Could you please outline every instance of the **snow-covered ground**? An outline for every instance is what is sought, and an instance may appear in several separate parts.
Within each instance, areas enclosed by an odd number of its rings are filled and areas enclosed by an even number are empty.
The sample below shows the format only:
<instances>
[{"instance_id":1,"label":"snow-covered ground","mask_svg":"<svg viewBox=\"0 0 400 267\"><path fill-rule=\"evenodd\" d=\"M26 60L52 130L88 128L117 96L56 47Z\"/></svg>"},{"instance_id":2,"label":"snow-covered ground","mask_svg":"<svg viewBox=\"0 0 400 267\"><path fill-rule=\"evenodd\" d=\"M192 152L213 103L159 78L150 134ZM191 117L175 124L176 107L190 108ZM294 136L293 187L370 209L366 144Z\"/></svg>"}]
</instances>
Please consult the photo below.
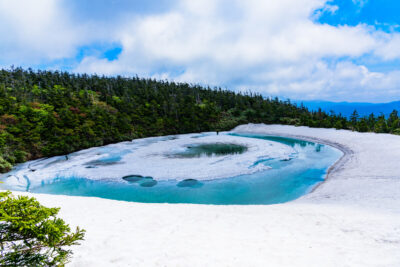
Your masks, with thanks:
<instances>
[{"instance_id":1,"label":"snow-covered ground","mask_svg":"<svg viewBox=\"0 0 400 267\"><path fill-rule=\"evenodd\" d=\"M263 164L253 166L255 162L261 159L288 159L296 152L292 147L276 142L258 139L227 135L222 133L218 136L214 133L207 133L203 134L193 134L141 139L84 150L65 156L61 156L27 162L21 165L9 174L3 175L3 180L9 187L22 189L31 188L53 180L60 177L80 177L97 180L106 180L123 181L122 177L132 175L150 176L156 180L174 180L195 179L200 180L226 178L245 174L249 174L270 168ZM246 147L247 151L242 154L187 158L179 158L172 155L186 151L188 146L204 145L205 144L231 144Z\"/></svg>"},{"instance_id":2,"label":"snow-covered ground","mask_svg":"<svg viewBox=\"0 0 400 267\"><path fill-rule=\"evenodd\" d=\"M311 193L295 201L278 205L240 206L224 206L175 204L144 204L93 198L17 193L32 195L48 206L61 207L60 216L73 226L78 225L87 230L86 239L81 245L75 248L71 266L400 266L400 137L386 134L358 133L341 130L273 125L244 125L236 128L233 132L257 133L288 136L317 141L335 146L345 152L345 156L330 170L327 181Z\"/></svg>"},{"instance_id":3,"label":"snow-covered ground","mask_svg":"<svg viewBox=\"0 0 400 267\"><path fill-rule=\"evenodd\" d=\"M330 173L327 181L322 184L312 193L298 200L297 202L310 203L342 204L349 205L353 205L362 208L374 209L392 212L400 214L400 136L386 134L364 133L353 132L345 130L321 129L275 125L254 125L250 124L237 127L234 131L239 132L265 133L273 135L277 135L301 138L328 144L337 147L346 153L342 159L333 169Z\"/></svg>"}]
</instances>

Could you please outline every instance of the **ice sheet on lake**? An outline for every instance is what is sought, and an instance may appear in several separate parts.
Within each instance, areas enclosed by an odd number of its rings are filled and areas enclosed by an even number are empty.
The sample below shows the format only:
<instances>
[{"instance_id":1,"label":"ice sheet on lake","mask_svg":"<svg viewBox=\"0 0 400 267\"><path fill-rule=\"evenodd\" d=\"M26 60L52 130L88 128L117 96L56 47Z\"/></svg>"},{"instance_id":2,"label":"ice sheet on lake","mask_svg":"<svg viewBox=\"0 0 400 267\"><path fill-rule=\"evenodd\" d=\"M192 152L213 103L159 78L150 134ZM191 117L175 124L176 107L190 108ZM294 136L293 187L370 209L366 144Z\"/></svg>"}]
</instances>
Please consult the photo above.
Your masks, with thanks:
<instances>
[{"instance_id":1,"label":"ice sheet on lake","mask_svg":"<svg viewBox=\"0 0 400 267\"><path fill-rule=\"evenodd\" d=\"M207 134L192 134L162 137L140 139L129 142L124 142L80 151L69 155L37 160L22 164L9 174L5 181L6 185L14 189L23 189L49 182L57 178L68 177L81 177L98 180L107 179L122 181L122 177L128 175L137 175L150 176L157 180L179 180L190 179L205 180L231 177L243 174L249 174L270 168L263 164L253 165L256 161L267 158L288 159L296 152L293 148L277 142L222 134L209 133ZM248 147L247 151L241 154L218 156L206 156L190 158L178 158L165 156L172 153L184 151L189 145L213 144L215 143L234 144Z\"/></svg>"}]
</instances>

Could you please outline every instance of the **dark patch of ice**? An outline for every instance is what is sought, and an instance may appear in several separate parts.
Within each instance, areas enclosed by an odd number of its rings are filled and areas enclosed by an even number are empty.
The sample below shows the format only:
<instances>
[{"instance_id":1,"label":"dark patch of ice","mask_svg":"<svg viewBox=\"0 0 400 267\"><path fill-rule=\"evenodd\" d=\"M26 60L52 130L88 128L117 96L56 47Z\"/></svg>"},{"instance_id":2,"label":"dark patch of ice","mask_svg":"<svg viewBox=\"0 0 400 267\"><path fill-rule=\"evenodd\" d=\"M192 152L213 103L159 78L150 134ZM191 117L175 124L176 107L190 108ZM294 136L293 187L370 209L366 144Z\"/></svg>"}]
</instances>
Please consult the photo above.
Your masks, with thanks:
<instances>
[{"instance_id":1,"label":"dark patch of ice","mask_svg":"<svg viewBox=\"0 0 400 267\"><path fill-rule=\"evenodd\" d=\"M123 180L130 182L137 182L144 179L144 177L140 175L130 175L122 177Z\"/></svg>"},{"instance_id":2,"label":"dark patch of ice","mask_svg":"<svg viewBox=\"0 0 400 267\"><path fill-rule=\"evenodd\" d=\"M241 154L247 151L249 147L245 146L231 143L208 143L204 144L191 144L186 146L186 150L181 152L169 154L165 155L168 157L177 158L190 158L206 156L219 156L230 155Z\"/></svg>"},{"instance_id":3,"label":"dark patch of ice","mask_svg":"<svg viewBox=\"0 0 400 267\"><path fill-rule=\"evenodd\" d=\"M152 180L148 179L148 181L145 181L141 183L140 182L140 186L145 187L151 187L155 186L158 182L156 180L150 179ZM145 178L147 178L146 176Z\"/></svg>"},{"instance_id":4,"label":"dark patch of ice","mask_svg":"<svg viewBox=\"0 0 400 267\"><path fill-rule=\"evenodd\" d=\"M136 183L143 187L151 187L155 186L158 182L151 177L149 176L143 177L145 176L139 175L130 175L122 177L122 179L130 183Z\"/></svg>"},{"instance_id":5,"label":"dark patch of ice","mask_svg":"<svg viewBox=\"0 0 400 267\"><path fill-rule=\"evenodd\" d=\"M115 161L96 160L92 160L94 161L90 161L86 163L85 164L85 165L102 166L107 166L121 164L121 162Z\"/></svg>"},{"instance_id":6,"label":"dark patch of ice","mask_svg":"<svg viewBox=\"0 0 400 267\"><path fill-rule=\"evenodd\" d=\"M176 185L179 187L190 187L194 188L201 187L203 184L197 180L195 179L186 179L182 181L181 181Z\"/></svg>"}]
</instances>

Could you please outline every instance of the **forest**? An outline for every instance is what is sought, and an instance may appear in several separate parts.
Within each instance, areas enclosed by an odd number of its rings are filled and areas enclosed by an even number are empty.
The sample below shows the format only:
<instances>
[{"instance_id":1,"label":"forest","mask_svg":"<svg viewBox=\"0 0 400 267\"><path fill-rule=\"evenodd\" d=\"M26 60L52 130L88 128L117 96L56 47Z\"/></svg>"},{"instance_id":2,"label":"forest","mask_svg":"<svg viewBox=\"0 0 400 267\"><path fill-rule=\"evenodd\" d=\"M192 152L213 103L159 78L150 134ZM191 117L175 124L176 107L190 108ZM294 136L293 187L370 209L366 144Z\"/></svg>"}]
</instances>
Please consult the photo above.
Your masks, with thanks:
<instances>
[{"instance_id":1,"label":"forest","mask_svg":"<svg viewBox=\"0 0 400 267\"><path fill-rule=\"evenodd\" d=\"M398 113L395 109L387 119L384 115L371 114L367 117L360 117L356 110L349 119L333 112L310 111L302 105L296 105L287 100L283 101L277 98L266 98L256 93L238 93L226 89L205 87L196 84L180 83L135 77L110 77L54 71L34 71L30 69L12 68L0 70L0 172L7 172L17 163L39 158L67 154L81 149L145 137L196 132L229 130L238 125L248 123L285 124L290 125L329 128L346 129L355 131L400 134L400 126Z\"/></svg>"}]
</instances>

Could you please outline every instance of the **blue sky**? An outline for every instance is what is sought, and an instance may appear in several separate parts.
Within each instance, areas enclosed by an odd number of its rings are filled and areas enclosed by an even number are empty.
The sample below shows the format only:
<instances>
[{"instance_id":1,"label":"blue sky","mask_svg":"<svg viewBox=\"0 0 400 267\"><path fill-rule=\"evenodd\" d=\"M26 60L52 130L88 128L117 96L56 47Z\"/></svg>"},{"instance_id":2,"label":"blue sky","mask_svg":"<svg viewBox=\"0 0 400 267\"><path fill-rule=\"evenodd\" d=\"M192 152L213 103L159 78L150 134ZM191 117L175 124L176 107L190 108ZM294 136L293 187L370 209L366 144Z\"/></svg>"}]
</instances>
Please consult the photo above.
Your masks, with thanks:
<instances>
[{"instance_id":1,"label":"blue sky","mask_svg":"<svg viewBox=\"0 0 400 267\"><path fill-rule=\"evenodd\" d=\"M307 100L318 99L335 101L386 102L400 99L400 8L400 1L390 0L246 0L146 0L79 0L0 0L0 66L7 68L12 65L40 69L53 69L110 75L133 75L223 87L238 91L256 91L268 96Z\"/></svg>"},{"instance_id":2,"label":"blue sky","mask_svg":"<svg viewBox=\"0 0 400 267\"><path fill-rule=\"evenodd\" d=\"M398 25L400 22L400 1L388 0L363 1L359 0L358 1L344 0L335 0L329 2L332 6L337 6L338 10L334 14L330 13L324 13L324 15L320 17L318 21L322 23L326 23L337 26L338 25L351 25L355 26L361 23L372 25L389 32L393 30L399 30Z\"/></svg>"}]
</instances>

